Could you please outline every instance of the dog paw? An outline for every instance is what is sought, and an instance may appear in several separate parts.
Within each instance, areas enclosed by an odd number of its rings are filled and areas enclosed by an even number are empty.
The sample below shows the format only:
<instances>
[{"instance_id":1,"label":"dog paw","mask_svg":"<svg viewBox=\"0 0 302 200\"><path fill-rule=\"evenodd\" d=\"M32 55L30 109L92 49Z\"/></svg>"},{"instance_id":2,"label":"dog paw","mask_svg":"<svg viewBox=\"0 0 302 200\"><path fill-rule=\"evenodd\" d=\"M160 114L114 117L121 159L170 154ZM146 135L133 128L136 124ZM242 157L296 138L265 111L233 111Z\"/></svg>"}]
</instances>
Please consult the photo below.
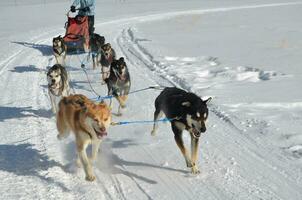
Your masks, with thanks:
<instances>
[{"instance_id":1,"label":"dog paw","mask_svg":"<svg viewBox=\"0 0 302 200\"><path fill-rule=\"evenodd\" d=\"M194 166L191 161L186 161L186 164L188 168L192 168Z\"/></svg>"},{"instance_id":2,"label":"dog paw","mask_svg":"<svg viewBox=\"0 0 302 200\"><path fill-rule=\"evenodd\" d=\"M151 131L151 136L155 136L156 135L156 131L154 130Z\"/></svg>"},{"instance_id":3,"label":"dog paw","mask_svg":"<svg viewBox=\"0 0 302 200\"><path fill-rule=\"evenodd\" d=\"M68 137L69 135L69 133L65 133L61 134L58 134L57 137L58 140L62 140Z\"/></svg>"},{"instance_id":4,"label":"dog paw","mask_svg":"<svg viewBox=\"0 0 302 200\"><path fill-rule=\"evenodd\" d=\"M115 115L119 117L122 116L122 112L121 114L120 112Z\"/></svg>"},{"instance_id":5,"label":"dog paw","mask_svg":"<svg viewBox=\"0 0 302 200\"><path fill-rule=\"evenodd\" d=\"M91 182L95 180L97 178L95 176L91 174L92 175L87 175L85 179L87 180L85 181L90 181Z\"/></svg>"},{"instance_id":6,"label":"dog paw","mask_svg":"<svg viewBox=\"0 0 302 200\"><path fill-rule=\"evenodd\" d=\"M193 166L191 170L191 173L194 174L200 174L200 170L195 166Z\"/></svg>"},{"instance_id":7,"label":"dog paw","mask_svg":"<svg viewBox=\"0 0 302 200\"><path fill-rule=\"evenodd\" d=\"M58 140L63 140L65 138L62 134L58 134L57 137Z\"/></svg>"}]
</instances>

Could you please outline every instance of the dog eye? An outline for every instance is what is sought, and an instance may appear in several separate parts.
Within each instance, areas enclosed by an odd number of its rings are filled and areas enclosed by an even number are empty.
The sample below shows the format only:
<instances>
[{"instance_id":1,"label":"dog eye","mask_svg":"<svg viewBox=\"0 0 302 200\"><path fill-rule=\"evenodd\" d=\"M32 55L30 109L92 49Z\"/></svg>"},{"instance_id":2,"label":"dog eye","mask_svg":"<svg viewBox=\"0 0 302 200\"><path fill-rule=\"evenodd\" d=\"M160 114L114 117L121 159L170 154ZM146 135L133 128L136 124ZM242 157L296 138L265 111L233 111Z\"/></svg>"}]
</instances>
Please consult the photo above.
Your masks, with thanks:
<instances>
[{"instance_id":1,"label":"dog eye","mask_svg":"<svg viewBox=\"0 0 302 200\"><path fill-rule=\"evenodd\" d=\"M95 122L98 122L98 119L94 119Z\"/></svg>"},{"instance_id":2,"label":"dog eye","mask_svg":"<svg viewBox=\"0 0 302 200\"><path fill-rule=\"evenodd\" d=\"M192 116L192 119L199 121L200 119L200 118L196 116Z\"/></svg>"},{"instance_id":3,"label":"dog eye","mask_svg":"<svg viewBox=\"0 0 302 200\"><path fill-rule=\"evenodd\" d=\"M200 113L198 111L196 114L197 119L198 118L200 118Z\"/></svg>"},{"instance_id":4,"label":"dog eye","mask_svg":"<svg viewBox=\"0 0 302 200\"><path fill-rule=\"evenodd\" d=\"M107 121L108 119L109 118L105 118L104 121Z\"/></svg>"}]
</instances>

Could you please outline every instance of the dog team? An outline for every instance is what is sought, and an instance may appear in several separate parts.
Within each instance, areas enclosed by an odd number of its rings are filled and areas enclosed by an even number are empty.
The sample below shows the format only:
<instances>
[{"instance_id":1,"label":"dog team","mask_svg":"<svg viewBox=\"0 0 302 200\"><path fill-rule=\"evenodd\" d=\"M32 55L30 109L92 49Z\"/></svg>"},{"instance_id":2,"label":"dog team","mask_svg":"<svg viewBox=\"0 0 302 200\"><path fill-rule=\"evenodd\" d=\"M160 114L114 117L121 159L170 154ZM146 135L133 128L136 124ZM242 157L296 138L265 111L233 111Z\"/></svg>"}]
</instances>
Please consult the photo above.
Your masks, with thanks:
<instances>
[{"instance_id":1,"label":"dog team","mask_svg":"<svg viewBox=\"0 0 302 200\"><path fill-rule=\"evenodd\" d=\"M108 106L104 101L98 103L93 101L81 94L70 94L68 74L65 68L65 61L67 53L67 49L61 36L53 38L53 52L57 63L48 70L47 77L49 94L51 102L52 110L56 115L56 121L58 132L57 138L60 140L67 137L73 132L75 136L75 140L77 148L77 165L84 168L87 181L94 181L95 177L92 169L92 165L97 156L99 147L102 140L106 135L111 122L112 98ZM157 120L164 115L169 119L174 135L175 141L181 152L185 160L187 167L191 169L191 173L198 174L199 170L197 164L199 139L201 134L206 131L206 127L205 123L208 117L208 112L207 103L212 99L203 100L195 94L183 90L175 87L166 87L155 100L154 124L150 135L155 136L158 127ZM129 72L124 57L117 58L116 54L110 43L105 43L105 38L94 32L90 39L90 53L92 57L93 69L101 66L102 82L107 85L108 95L112 96L119 102L118 115L122 115L121 109L125 107L131 84ZM191 154L185 146L182 135L184 130L190 133L191 141ZM93 145L91 156L88 157L86 150L89 144Z\"/></svg>"}]
</instances>

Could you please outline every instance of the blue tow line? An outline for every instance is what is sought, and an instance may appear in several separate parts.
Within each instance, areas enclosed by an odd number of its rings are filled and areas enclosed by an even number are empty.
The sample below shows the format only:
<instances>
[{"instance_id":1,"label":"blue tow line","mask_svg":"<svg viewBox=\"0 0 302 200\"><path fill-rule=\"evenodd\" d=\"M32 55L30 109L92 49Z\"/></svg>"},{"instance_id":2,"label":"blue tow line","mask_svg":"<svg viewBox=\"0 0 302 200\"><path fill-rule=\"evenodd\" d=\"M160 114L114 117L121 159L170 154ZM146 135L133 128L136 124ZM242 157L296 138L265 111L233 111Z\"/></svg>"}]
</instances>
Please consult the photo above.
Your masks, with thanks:
<instances>
[{"instance_id":1,"label":"blue tow line","mask_svg":"<svg viewBox=\"0 0 302 200\"><path fill-rule=\"evenodd\" d=\"M163 87L159 86L151 86L141 89L135 90L128 93L129 94L131 94L147 90L152 89L162 90ZM93 98L91 98L91 100L96 101L101 101L105 99L110 99L114 98L114 95L108 95L106 96L100 96Z\"/></svg>"},{"instance_id":2,"label":"blue tow line","mask_svg":"<svg viewBox=\"0 0 302 200\"><path fill-rule=\"evenodd\" d=\"M91 84L87 73L85 69L85 64L84 60L81 60L78 54L80 53L77 50L77 56L81 64L81 67L86 75L88 82L93 92L93 93L97 95L97 97L93 98L89 98L92 100L98 102L98 101L102 101L106 99L111 99L115 97L116 96L112 95L102 96L98 94L97 93L93 88ZM160 90L166 87L156 86L149 86L149 87L132 91L127 94L129 94L138 93L136 92L144 91L150 89L155 89ZM86 52L85 54L87 54ZM93 52L92 53L93 55Z\"/></svg>"},{"instance_id":3,"label":"blue tow line","mask_svg":"<svg viewBox=\"0 0 302 200\"><path fill-rule=\"evenodd\" d=\"M175 119L163 118L162 119L156 120L149 120L133 121L125 121L115 122L111 122L111 125L115 126L116 125L121 125L136 124L152 123L163 122L170 122Z\"/></svg>"},{"instance_id":4,"label":"blue tow line","mask_svg":"<svg viewBox=\"0 0 302 200\"><path fill-rule=\"evenodd\" d=\"M175 120L175 118L171 119L167 118L161 118L163 119L155 120L149 120L133 121L129 121L111 122L111 124L112 126L119 125L138 124L154 123L163 122L170 122L174 120ZM154 89L161 90L166 87L156 86L149 86L149 87L141 89L136 90L128 93L130 94L137 93L137 92L144 91L150 89ZM91 100L97 101L101 101L105 99L109 99L114 98L114 95L101 96L99 95L95 98L91 98ZM77 54L79 60L81 64L81 68L82 68L86 75L91 88L95 94L97 94L92 87L92 86L89 80L88 75L85 69L85 65L84 61L81 60ZM78 51L77 53L79 53Z\"/></svg>"}]
</instances>

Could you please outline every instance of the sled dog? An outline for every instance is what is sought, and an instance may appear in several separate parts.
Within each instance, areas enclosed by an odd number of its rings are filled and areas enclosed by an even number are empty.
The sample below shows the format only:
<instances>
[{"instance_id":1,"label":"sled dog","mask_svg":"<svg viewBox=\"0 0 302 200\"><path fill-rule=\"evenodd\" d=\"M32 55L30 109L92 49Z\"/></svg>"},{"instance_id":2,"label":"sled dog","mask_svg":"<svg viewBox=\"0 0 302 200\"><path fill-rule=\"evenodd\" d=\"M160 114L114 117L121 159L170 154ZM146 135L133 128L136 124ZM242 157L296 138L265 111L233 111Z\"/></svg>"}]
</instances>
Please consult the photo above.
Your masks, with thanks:
<instances>
[{"instance_id":1,"label":"sled dog","mask_svg":"<svg viewBox=\"0 0 302 200\"><path fill-rule=\"evenodd\" d=\"M57 128L59 133L56 137L61 140L69 136L72 131L75 135L75 139L77 150L78 157L77 160L78 165L82 165L83 166L87 181L95 181L95 176L92 169L92 163L96 160L100 143L107 134L107 131L111 122L111 115L110 110L107 105L103 102L96 104L83 95L75 94L76 95L71 95L62 99L59 104L59 110L57 114ZM93 145L92 146L92 153L90 157L87 156L86 150L89 144Z\"/></svg>"},{"instance_id":2,"label":"sled dog","mask_svg":"<svg viewBox=\"0 0 302 200\"><path fill-rule=\"evenodd\" d=\"M48 70L47 75L48 87L48 91L50 98L53 113L56 113L58 109L58 103L61 98L65 96L68 96L70 92L69 83L69 82L66 69L61 65L59 64L55 64Z\"/></svg>"},{"instance_id":3,"label":"sled dog","mask_svg":"<svg viewBox=\"0 0 302 200\"><path fill-rule=\"evenodd\" d=\"M155 104L154 121L158 120L164 114L170 120L172 129L176 143L184 157L186 162L187 167L191 168L191 172L194 174L200 173L197 164L198 152L198 148L199 138L202 133L206 131L205 123L208 117L208 111L207 104L211 98L204 101L199 97L193 93L190 93L175 87L171 87L169 88L165 88L155 100ZM184 144L182 136L183 130L187 130L191 137L191 157L189 154ZM153 129L150 135L154 136L158 127L158 123L154 122Z\"/></svg>"},{"instance_id":4,"label":"sled dog","mask_svg":"<svg viewBox=\"0 0 302 200\"><path fill-rule=\"evenodd\" d=\"M114 49L112 48L110 43L105 43L101 48L101 53L99 62L100 62L102 69L102 79L105 83L105 80L109 77L110 73L110 68L111 64L115 59L116 61L116 54Z\"/></svg>"},{"instance_id":5,"label":"sled dog","mask_svg":"<svg viewBox=\"0 0 302 200\"><path fill-rule=\"evenodd\" d=\"M123 57L122 57L117 60L114 60L111 64L109 77L105 80L107 85L108 91L108 95L112 95L116 98L119 103L118 111L118 115L121 115L121 108L125 108L125 103L128 97L128 96L130 89L131 84L130 77L127 66L125 62ZM110 106L112 109L112 99L110 99Z\"/></svg>"},{"instance_id":6,"label":"sled dog","mask_svg":"<svg viewBox=\"0 0 302 200\"><path fill-rule=\"evenodd\" d=\"M99 67L99 62L101 58L101 55L102 47L105 43L105 37L100 35L96 33L93 33L90 38L90 46L92 54L93 68L94 70L98 65Z\"/></svg>"},{"instance_id":7,"label":"sled dog","mask_svg":"<svg viewBox=\"0 0 302 200\"><path fill-rule=\"evenodd\" d=\"M56 61L57 64L61 64L61 65L65 66L65 62L67 51L67 46L65 44L64 40L61 36L60 34L58 37L53 38L53 51Z\"/></svg>"}]
</instances>

